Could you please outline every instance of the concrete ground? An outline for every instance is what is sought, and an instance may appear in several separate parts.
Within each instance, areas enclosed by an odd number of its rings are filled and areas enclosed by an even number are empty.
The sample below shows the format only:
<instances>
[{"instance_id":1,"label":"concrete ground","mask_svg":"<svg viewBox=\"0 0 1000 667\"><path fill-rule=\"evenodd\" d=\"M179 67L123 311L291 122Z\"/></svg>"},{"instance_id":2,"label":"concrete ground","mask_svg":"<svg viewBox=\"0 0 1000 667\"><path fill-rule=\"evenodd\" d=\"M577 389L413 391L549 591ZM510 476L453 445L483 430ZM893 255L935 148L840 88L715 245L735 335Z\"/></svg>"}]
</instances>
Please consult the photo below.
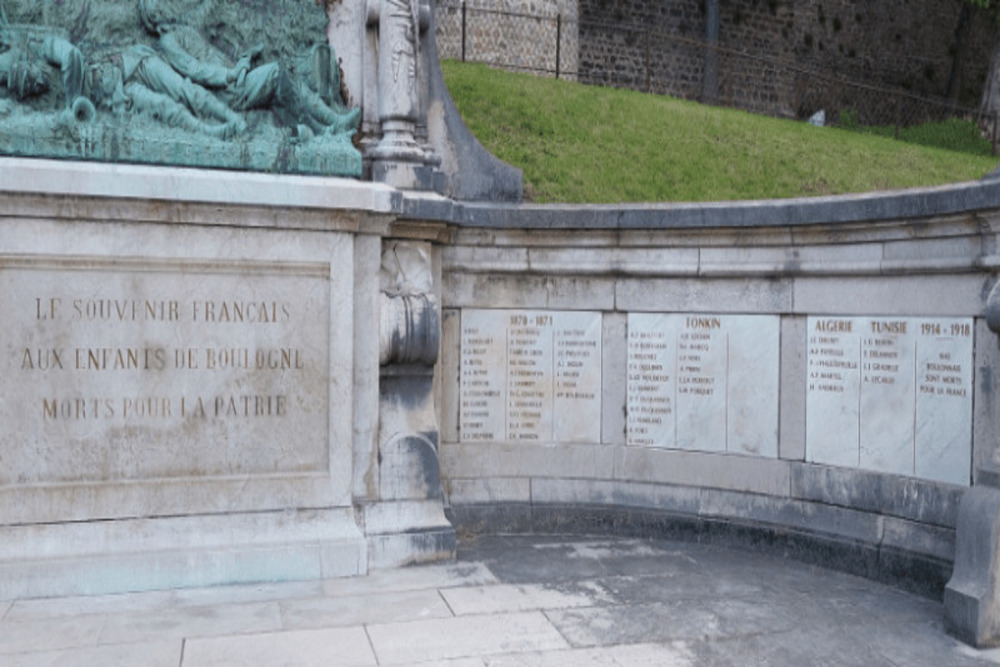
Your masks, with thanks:
<instances>
[{"instance_id":1,"label":"concrete ground","mask_svg":"<svg viewBox=\"0 0 1000 667\"><path fill-rule=\"evenodd\" d=\"M454 667L534 666L839 665L967 665L1000 663L1000 651L974 651L943 633L941 604L863 579L775 557L698 544L581 537L481 537L461 543L459 562L378 572L364 578L57 599L0 601L0 664L9 667L31 665L197 667L212 665L435 665Z\"/></svg>"}]
</instances>

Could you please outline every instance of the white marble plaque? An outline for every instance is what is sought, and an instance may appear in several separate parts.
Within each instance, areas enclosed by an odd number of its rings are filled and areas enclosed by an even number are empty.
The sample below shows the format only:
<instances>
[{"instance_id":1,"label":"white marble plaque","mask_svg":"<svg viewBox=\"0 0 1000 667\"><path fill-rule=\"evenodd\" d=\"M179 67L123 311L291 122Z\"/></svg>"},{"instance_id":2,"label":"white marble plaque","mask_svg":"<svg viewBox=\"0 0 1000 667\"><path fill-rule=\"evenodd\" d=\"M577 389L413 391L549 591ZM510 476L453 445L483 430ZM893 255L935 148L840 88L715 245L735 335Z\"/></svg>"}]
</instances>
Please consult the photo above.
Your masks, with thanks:
<instances>
[{"instance_id":1,"label":"white marble plaque","mask_svg":"<svg viewBox=\"0 0 1000 667\"><path fill-rule=\"evenodd\" d=\"M468 442L501 440L505 439L507 381L506 366L506 350L507 344L506 325L507 319L502 311L479 311L479 317L463 317L461 343L460 407L460 430L463 440ZM497 372L498 367L504 368L504 372Z\"/></svg>"},{"instance_id":2,"label":"white marble plaque","mask_svg":"<svg viewBox=\"0 0 1000 667\"><path fill-rule=\"evenodd\" d=\"M971 464L972 354L972 320L951 318L813 317L808 319L807 459L814 462L920 477L959 484L969 484Z\"/></svg>"},{"instance_id":3,"label":"white marble plaque","mask_svg":"<svg viewBox=\"0 0 1000 667\"><path fill-rule=\"evenodd\" d=\"M864 469L903 475L913 475L913 460L915 393L915 358L916 342L915 321L897 318L865 318L858 323L862 334L861 357L861 376L859 418L859 466Z\"/></svg>"},{"instance_id":4,"label":"white marble plaque","mask_svg":"<svg viewBox=\"0 0 1000 667\"><path fill-rule=\"evenodd\" d=\"M463 442L490 441L533 442L598 442L600 438L601 393L602 377L601 314L592 312L499 310L466 309L462 314L461 372L460 381L460 437Z\"/></svg>"},{"instance_id":5,"label":"white marble plaque","mask_svg":"<svg viewBox=\"0 0 1000 667\"><path fill-rule=\"evenodd\" d=\"M507 441L551 441L554 437L552 431L554 386L555 382L553 347L554 328L552 315L547 313L515 313L510 315L507 330Z\"/></svg>"},{"instance_id":6,"label":"white marble plaque","mask_svg":"<svg viewBox=\"0 0 1000 667\"><path fill-rule=\"evenodd\" d=\"M322 472L329 469L329 353L330 309L329 266L256 266L242 274L201 264L119 269L112 262L55 260L50 267L6 268L0 275L0 308L6 315L0 336L5 381L0 401L2 416L0 485Z\"/></svg>"},{"instance_id":7,"label":"white marble plaque","mask_svg":"<svg viewBox=\"0 0 1000 667\"><path fill-rule=\"evenodd\" d=\"M677 447L681 449L704 451L726 451L728 424L727 400L728 396L729 332L722 329L722 317L709 315L692 315L674 319L677 339Z\"/></svg>"},{"instance_id":8,"label":"white marble plaque","mask_svg":"<svg viewBox=\"0 0 1000 667\"><path fill-rule=\"evenodd\" d=\"M581 413L600 408L602 393L602 319L600 314L585 312L568 312L558 314L555 320L554 343L555 380L553 406L553 440L560 442L594 442L600 439L600 423L599 414L580 419Z\"/></svg>"},{"instance_id":9,"label":"white marble plaque","mask_svg":"<svg viewBox=\"0 0 1000 667\"><path fill-rule=\"evenodd\" d=\"M917 385L915 431L915 458L914 471L916 476L943 482L968 485L971 477L973 350L972 321L966 320L923 320L920 324L916 358Z\"/></svg>"},{"instance_id":10,"label":"white marble plaque","mask_svg":"<svg viewBox=\"0 0 1000 667\"><path fill-rule=\"evenodd\" d=\"M808 322L807 383L807 443L808 459L814 462L840 466L857 466L859 457L860 363L861 337L859 324L850 318L810 318Z\"/></svg>"},{"instance_id":11,"label":"white marble plaque","mask_svg":"<svg viewBox=\"0 0 1000 667\"><path fill-rule=\"evenodd\" d=\"M652 446L700 451L723 451L777 457L778 393L780 325L778 317L703 314L665 315L634 313L629 315L628 324L627 444L635 446Z\"/></svg>"},{"instance_id":12,"label":"white marble plaque","mask_svg":"<svg viewBox=\"0 0 1000 667\"><path fill-rule=\"evenodd\" d=\"M729 358L727 408L727 451L778 458L778 416L780 364L780 322L778 317L752 316L727 316L722 319L728 331L728 352Z\"/></svg>"},{"instance_id":13,"label":"white marble plaque","mask_svg":"<svg viewBox=\"0 0 1000 667\"><path fill-rule=\"evenodd\" d=\"M667 324L669 316L658 314L629 314L628 319L627 376L627 425L628 445L676 448L676 421L675 414L677 358L675 333Z\"/></svg>"}]
</instances>

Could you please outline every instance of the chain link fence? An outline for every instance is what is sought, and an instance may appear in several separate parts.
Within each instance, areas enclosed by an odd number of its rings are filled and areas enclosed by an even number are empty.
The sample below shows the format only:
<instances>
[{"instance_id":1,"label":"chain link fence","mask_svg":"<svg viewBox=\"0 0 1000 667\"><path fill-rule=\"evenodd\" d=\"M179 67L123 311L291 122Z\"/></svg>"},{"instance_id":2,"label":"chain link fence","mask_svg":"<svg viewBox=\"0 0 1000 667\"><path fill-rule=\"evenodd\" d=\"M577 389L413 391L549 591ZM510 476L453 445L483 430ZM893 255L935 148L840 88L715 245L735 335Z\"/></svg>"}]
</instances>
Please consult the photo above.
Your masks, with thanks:
<instances>
[{"instance_id":1,"label":"chain link fence","mask_svg":"<svg viewBox=\"0 0 1000 667\"><path fill-rule=\"evenodd\" d=\"M540 15L480 8L455 0L440 0L437 6L437 34L439 54L445 59L484 63L497 68L678 97L778 117L806 120L823 111L824 124L862 130L869 128L897 139L906 127L955 118L974 121L985 136L992 137L993 154L997 153L1000 119L942 97L929 96L852 79L801 62L764 57L657 30L633 28L585 21L559 15Z\"/></svg>"}]
</instances>

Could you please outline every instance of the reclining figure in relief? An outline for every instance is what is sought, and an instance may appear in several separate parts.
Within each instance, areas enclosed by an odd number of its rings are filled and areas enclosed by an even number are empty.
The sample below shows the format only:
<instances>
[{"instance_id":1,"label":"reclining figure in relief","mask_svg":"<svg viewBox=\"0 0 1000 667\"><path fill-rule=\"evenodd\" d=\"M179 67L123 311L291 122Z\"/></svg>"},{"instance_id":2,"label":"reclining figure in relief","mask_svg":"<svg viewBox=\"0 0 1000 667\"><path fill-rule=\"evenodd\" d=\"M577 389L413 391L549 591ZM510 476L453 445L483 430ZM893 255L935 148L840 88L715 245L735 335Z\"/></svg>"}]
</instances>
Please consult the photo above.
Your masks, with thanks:
<instances>
[{"instance_id":1,"label":"reclining figure in relief","mask_svg":"<svg viewBox=\"0 0 1000 667\"><path fill-rule=\"evenodd\" d=\"M143 45L135 45L108 58L108 63L94 66L90 88L96 101L122 118L129 112L147 115L169 126L226 139L244 131L247 125L242 117L233 111L206 89L179 74L150 47Z\"/></svg>"},{"instance_id":2,"label":"reclining figure in relief","mask_svg":"<svg viewBox=\"0 0 1000 667\"><path fill-rule=\"evenodd\" d=\"M78 48L69 41L59 30L43 26L10 24L2 0L0 0L0 81L20 102L43 94L49 91L49 82L43 66L59 67L61 74L66 108L70 110L77 120L88 121L96 115L93 105L83 94L84 57Z\"/></svg>"},{"instance_id":3,"label":"reclining figure in relief","mask_svg":"<svg viewBox=\"0 0 1000 667\"><path fill-rule=\"evenodd\" d=\"M238 112L270 108L299 130L299 134L333 134L356 131L360 116L360 109L347 109L331 100L330 105L304 81L291 75L287 66L277 61L254 65L264 49L259 45L244 52L235 63L231 62L198 31L172 15L160 0L139 0L139 12L142 23L148 32L156 37L164 60L182 77L213 92L230 110ZM329 46L324 44L313 48L314 72L331 79L331 59Z\"/></svg>"}]
</instances>

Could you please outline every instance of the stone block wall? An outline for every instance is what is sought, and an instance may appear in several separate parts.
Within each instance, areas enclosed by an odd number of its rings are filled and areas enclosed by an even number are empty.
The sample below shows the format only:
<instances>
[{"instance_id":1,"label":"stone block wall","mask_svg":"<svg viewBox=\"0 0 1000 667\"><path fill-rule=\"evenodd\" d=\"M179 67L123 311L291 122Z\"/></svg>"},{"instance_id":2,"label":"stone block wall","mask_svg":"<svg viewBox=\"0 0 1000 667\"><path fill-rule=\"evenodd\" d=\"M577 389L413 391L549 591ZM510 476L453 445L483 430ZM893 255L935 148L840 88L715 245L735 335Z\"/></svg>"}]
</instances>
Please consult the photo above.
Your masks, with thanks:
<instances>
[{"instance_id":1,"label":"stone block wall","mask_svg":"<svg viewBox=\"0 0 1000 667\"><path fill-rule=\"evenodd\" d=\"M809 75L795 75L794 65L884 87L897 88L921 95L946 96L953 91L962 105L976 107L996 34L987 17L978 11L967 11L964 21L962 0L921 0L904 6L882 0L866 3L841 0L794 2L787 0L721 0L719 27L719 82L719 103L786 116L805 116L824 106L852 105L860 91L841 92L829 81L817 82ZM688 40L702 41L705 34L704 0L645 2L641 0L580 0L580 80L594 83L630 86L643 80L648 60L652 90L699 100L706 52ZM645 31L652 33L647 57ZM885 122L885 110L871 122ZM771 61L783 62L781 68L766 64Z\"/></svg>"},{"instance_id":2,"label":"stone block wall","mask_svg":"<svg viewBox=\"0 0 1000 667\"><path fill-rule=\"evenodd\" d=\"M456 206L448 213L454 233L442 247L442 354L439 368L442 484L457 527L472 531L580 531L745 543L903 585L931 596L940 595L954 563L956 508L996 459L993 375L997 343L984 318L986 296L995 282L998 186L995 182L831 200L614 207ZM895 352L892 330L917 341L904 352Z\"/></svg>"},{"instance_id":3,"label":"stone block wall","mask_svg":"<svg viewBox=\"0 0 1000 667\"><path fill-rule=\"evenodd\" d=\"M916 0L903 8L886 0L864 3L847 0L720 0L717 102L726 105L786 117L805 117L820 109L856 108L868 123L895 121L895 102L880 102L865 90L836 83L842 77L924 96L954 96L962 106L977 108L996 32L986 15L973 9L963 12L963 0ZM505 0L500 3L470 0L467 6L466 59L529 71L551 73L555 68L555 15L563 15L560 72L579 73L579 79L588 83L635 88L692 99L702 99L706 61L704 0ZM437 39L442 58L461 58L461 1L437 0ZM914 109L903 119L915 122L933 115L928 109ZM796 68L824 73L826 78L796 72Z\"/></svg>"}]
</instances>

